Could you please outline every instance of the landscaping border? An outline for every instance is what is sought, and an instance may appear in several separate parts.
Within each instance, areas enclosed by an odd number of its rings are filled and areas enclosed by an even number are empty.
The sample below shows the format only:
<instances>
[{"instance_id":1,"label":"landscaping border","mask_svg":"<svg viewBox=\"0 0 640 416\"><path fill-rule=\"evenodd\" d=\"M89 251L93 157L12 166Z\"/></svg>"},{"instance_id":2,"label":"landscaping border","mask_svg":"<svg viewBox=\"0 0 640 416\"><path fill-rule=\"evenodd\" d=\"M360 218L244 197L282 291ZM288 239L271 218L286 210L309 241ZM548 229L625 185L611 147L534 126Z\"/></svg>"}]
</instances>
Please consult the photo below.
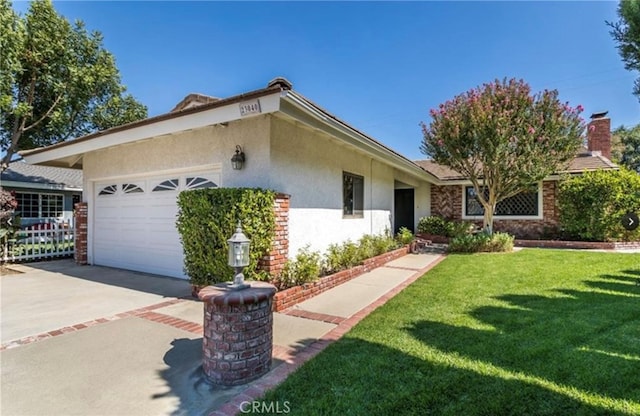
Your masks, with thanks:
<instances>
[{"instance_id":1,"label":"landscaping border","mask_svg":"<svg viewBox=\"0 0 640 416\"><path fill-rule=\"evenodd\" d=\"M273 304L273 311L278 312L282 311L311 298L330 289L355 278L376 268L380 267L389 262L409 254L409 246L407 245L395 250L364 260L363 264L323 277L316 281L293 287L277 292L274 297Z\"/></svg>"},{"instance_id":2,"label":"landscaping border","mask_svg":"<svg viewBox=\"0 0 640 416\"><path fill-rule=\"evenodd\" d=\"M554 248L577 249L621 250L640 249L640 241L622 242L593 242L575 241L553 240L537 240L515 239L514 245L518 247L535 248ZM417 237L428 240L430 240L434 243L448 244L450 239L448 237L426 234L418 234Z\"/></svg>"}]
</instances>

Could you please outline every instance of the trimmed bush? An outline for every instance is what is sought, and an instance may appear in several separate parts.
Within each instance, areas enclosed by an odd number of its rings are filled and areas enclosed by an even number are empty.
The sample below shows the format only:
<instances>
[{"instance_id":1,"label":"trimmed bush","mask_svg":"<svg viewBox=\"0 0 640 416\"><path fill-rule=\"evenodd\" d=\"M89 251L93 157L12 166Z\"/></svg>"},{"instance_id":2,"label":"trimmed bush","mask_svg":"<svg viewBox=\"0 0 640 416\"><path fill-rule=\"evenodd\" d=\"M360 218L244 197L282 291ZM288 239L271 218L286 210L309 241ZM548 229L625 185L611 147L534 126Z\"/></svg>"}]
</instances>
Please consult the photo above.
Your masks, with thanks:
<instances>
[{"instance_id":1,"label":"trimmed bush","mask_svg":"<svg viewBox=\"0 0 640 416\"><path fill-rule=\"evenodd\" d=\"M410 244L414 239L414 235L413 234L409 229L405 227L401 227L398 232L396 236L396 240L397 240L399 244L404 245Z\"/></svg>"},{"instance_id":2,"label":"trimmed bush","mask_svg":"<svg viewBox=\"0 0 640 416\"><path fill-rule=\"evenodd\" d=\"M619 171L614 170L586 172L581 175L563 180L560 184L558 197L560 212L560 221L563 231L571 238L588 241L633 241L640 240L640 228L633 231L628 231L622 226L621 219L627 212L634 212L640 214L640 175L622 167Z\"/></svg>"},{"instance_id":3,"label":"trimmed bush","mask_svg":"<svg viewBox=\"0 0 640 416\"><path fill-rule=\"evenodd\" d=\"M450 221L438 216L431 216L427 217L423 217L419 220L418 227L418 233L448 237L452 238L471 234L475 227L472 223L464 221Z\"/></svg>"},{"instance_id":4,"label":"trimmed bush","mask_svg":"<svg viewBox=\"0 0 640 416\"><path fill-rule=\"evenodd\" d=\"M377 235L365 235L356 243L348 240L340 244L334 244L330 245L326 252L324 264L324 274L329 274L350 268L363 263L365 259L377 256L398 248L399 246L397 242L392 236L387 233Z\"/></svg>"},{"instance_id":5,"label":"trimmed bush","mask_svg":"<svg viewBox=\"0 0 640 416\"><path fill-rule=\"evenodd\" d=\"M319 252L311 251L307 246L298 252L294 260L288 260L283 269L283 270L276 283L280 290L310 282L317 280L320 275L322 267L321 262L321 256Z\"/></svg>"},{"instance_id":6,"label":"trimmed bush","mask_svg":"<svg viewBox=\"0 0 640 416\"><path fill-rule=\"evenodd\" d=\"M234 232L238 221L241 221L243 231L251 241L250 262L244 272L248 279L259 280L267 280L271 277L266 272L257 270L259 260L270 250L275 234L275 214L273 210L276 192L261 189L239 188L211 188L180 192L178 199L179 211L177 221L177 228L180 234L185 257L184 269L192 284L202 286L232 280L233 276L233 269L227 265L228 247L227 241Z\"/></svg>"},{"instance_id":7,"label":"trimmed bush","mask_svg":"<svg viewBox=\"0 0 640 416\"><path fill-rule=\"evenodd\" d=\"M454 253L496 252L509 252L513 250L514 242L514 237L505 233L497 232L491 235L484 233L479 233L474 235L468 234L456 237L451 240L448 247L448 251Z\"/></svg>"}]
</instances>

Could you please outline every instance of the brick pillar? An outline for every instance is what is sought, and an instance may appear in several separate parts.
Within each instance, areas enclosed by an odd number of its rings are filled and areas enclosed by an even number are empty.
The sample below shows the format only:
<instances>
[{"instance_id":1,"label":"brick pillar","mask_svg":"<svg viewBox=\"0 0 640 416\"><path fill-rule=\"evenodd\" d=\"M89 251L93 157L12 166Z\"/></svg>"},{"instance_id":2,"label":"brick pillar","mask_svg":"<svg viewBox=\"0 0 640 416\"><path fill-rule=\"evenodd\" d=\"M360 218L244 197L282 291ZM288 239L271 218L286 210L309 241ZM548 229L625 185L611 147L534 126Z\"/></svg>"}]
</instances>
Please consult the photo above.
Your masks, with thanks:
<instances>
[{"instance_id":1,"label":"brick pillar","mask_svg":"<svg viewBox=\"0 0 640 416\"><path fill-rule=\"evenodd\" d=\"M285 194L277 194L274 202L275 222L275 237L270 252L261 259L258 266L262 270L267 271L271 276L275 277L279 275L283 268L288 258L289 242L288 225L290 201L290 196Z\"/></svg>"},{"instance_id":2,"label":"brick pillar","mask_svg":"<svg viewBox=\"0 0 640 416\"><path fill-rule=\"evenodd\" d=\"M86 202L75 203L74 220L75 226L74 259L77 265L85 265L88 263L87 252L87 234L88 212L88 207Z\"/></svg>"},{"instance_id":3,"label":"brick pillar","mask_svg":"<svg viewBox=\"0 0 640 416\"><path fill-rule=\"evenodd\" d=\"M276 288L268 283L251 281L251 287L240 290L232 290L224 283L206 287L199 292L199 298L204 302L203 369L206 376L212 384L220 386L233 386L245 384L267 373L271 368L273 337L273 320L272 305Z\"/></svg>"}]
</instances>

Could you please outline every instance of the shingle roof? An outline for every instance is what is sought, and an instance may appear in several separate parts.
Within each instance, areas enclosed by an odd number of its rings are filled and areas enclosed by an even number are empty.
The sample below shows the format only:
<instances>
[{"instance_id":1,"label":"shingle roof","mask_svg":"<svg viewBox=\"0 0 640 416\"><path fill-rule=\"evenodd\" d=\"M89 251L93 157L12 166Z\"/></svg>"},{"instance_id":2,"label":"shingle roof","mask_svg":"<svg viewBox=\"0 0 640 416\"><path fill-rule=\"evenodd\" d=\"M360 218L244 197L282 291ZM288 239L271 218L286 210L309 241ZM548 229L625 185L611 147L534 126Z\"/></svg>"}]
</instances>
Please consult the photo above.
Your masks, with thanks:
<instances>
[{"instance_id":1,"label":"shingle roof","mask_svg":"<svg viewBox=\"0 0 640 416\"><path fill-rule=\"evenodd\" d=\"M61 186L69 188L82 189L83 183L83 177L82 170L76 169L62 168L36 165L32 165L20 160L11 162L5 171L0 174L0 181L3 182L7 181L53 185Z\"/></svg>"},{"instance_id":2,"label":"shingle roof","mask_svg":"<svg viewBox=\"0 0 640 416\"><path fill-rule=\"evenodd\" d=\"M580 173L586 171L601 169L618 169L618 166L603 156L598 152L592 152L583 147L572 161L571 160L567 168L556 173ZM446 166L438 164L432 160L417 160L415 163L442 181L465 180L466 176Z\"/></svg>"}]
</instances>

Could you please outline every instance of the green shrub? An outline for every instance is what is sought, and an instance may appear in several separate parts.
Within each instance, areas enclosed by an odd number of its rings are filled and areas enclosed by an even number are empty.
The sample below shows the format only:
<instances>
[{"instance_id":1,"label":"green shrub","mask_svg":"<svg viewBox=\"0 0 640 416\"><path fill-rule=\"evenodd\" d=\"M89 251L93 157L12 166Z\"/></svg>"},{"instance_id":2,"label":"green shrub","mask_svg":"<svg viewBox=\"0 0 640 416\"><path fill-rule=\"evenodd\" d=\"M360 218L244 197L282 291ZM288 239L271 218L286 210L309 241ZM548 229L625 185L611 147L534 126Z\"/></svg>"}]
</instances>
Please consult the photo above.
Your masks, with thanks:
<instances>
[{"instance_id":1,"label":"green shrub","mask_svg":"<svg viewBox=\"0 0 640 416\"><path fill-rule=\"evenodd\" d=\"M308 245L297 253L295 260L288 260L285 265L281 274L276 283L280 290L317 280L321 272L321 257L319 252L314 251L310 251Z\"/></svg>"},{"instance_id":2,"label":"green shrub","mask_svg":"<svg viewBox=\"0 0 640 416\"><path fill-rule=\"evenodd\" d=\"M615 170L586 172L580 175L563 180L560 184L558 197L560 212L560 222L562 230L570 237L590 241L627 241L640 240L640 228L633 231L627 231L622 225L621 220L624 214L631 212L640 213L640 175L627 169Z\"/></svg>"},{"instance_id":3,"label":"green shrub","mask_svg":"<svg viewBox=\"0 0 640 416\"><path fill-rule=\"evenodd\" d=\"M177 226L181 239L184 252L184 269L193 285L205 285L232 280L234 270L227 265L228 246L227 241L235 231L236 225L240 219L245 235L251 240L250 261L244 272L248 279L267 280L271 277L266 272L257 270L258 261L270 250L275 233L275 215L273 209L276 192L260 189L238 188L211 188L180 192L178 199L179 211L177 221Z\"/></svg>"},{"instance_id":4,"label":"green shrub","mask_svg":"<svg viewBox=\"0 0 640 416\"><path fill-rule=\"evenodd\" d=\"M325 274L333 273L359 265L366 259L388 252L398 247L398 243L392 236L387 233L377 235L365 235L356 243L348 240L341 244L333 244L328 247L325 257L324 265L324 269Z\"/></svg>"},{"instance_id":5,"label":"green shrub","mask_svg":"<svg viewBox=\"0 0 640 416\"><path fill-rule=\"evenodd\" d=\"M423 217L419 220L418 227L418 232L424 234L428 234L442 236L450 236L452 232L452 223L444 218L437 216L430 216L428 217Z\"/></svg>"},{"instance_id":6,"label":"green shrub","mask_svg":"<svg viewBox=\"0 0 640 416\"><path fill-rule=\"evenodd\" d=\"M484 252L508 252L513 250L514 241L514 237L505 233L497 232L490 236L488 233L467 234L456 237L451 240L448 247L449 252L467 253Z\"/></svg>"},{"instance_id":7,"label":"green shrub","mask_svg":"<svg viewBox=\"0 0 640 416\"><path fill-rule=\"evenodd\" d=\"M401 227L398 232L396 236L396 240L397 240L399 244L404 245L410 244L414 239L414 235L413 234L409 229L405 227Z\"/></svg>"},{"instance_id":8,"label":"green shrub","mask_svg":"<svg viewBox=\"0 0 640 416\"><path fill-rule=\"evenodd\" d=\"M429 217L423 217L419 220L418 227L418 232L424 234L428 234L453 238L456 237L471 234L475 227L472 223L464 221L450 221L438 216L431 216Z\"/></svg>"}]
</instances>

